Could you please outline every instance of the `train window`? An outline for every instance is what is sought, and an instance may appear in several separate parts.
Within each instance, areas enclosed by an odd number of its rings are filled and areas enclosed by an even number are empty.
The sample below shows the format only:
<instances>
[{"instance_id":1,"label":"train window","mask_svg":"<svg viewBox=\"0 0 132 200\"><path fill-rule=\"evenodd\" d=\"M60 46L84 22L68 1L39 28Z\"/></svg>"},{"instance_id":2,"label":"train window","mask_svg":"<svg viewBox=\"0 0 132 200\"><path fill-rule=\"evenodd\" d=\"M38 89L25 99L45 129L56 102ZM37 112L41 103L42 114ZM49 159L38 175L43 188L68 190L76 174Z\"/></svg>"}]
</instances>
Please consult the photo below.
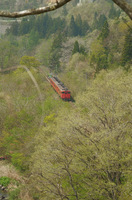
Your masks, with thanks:
<instances>
[{"instance_id":1,"label":"train window","mask_svg":"<svg viewBox=\"0 0 132 200\"><path fill-rule=\"evenodd\" d=\"M65 93L63 92L62 92L63 94Z\"/></svg>"},{"instance_id":2,"label":"train window","mask_svg":"<svg viewBox=\"0 0 132 200\"><path fill-rule=\"evenodd\" d=\"M67 93L70 94L70 92Z\"/></svg>"}]
</instances>

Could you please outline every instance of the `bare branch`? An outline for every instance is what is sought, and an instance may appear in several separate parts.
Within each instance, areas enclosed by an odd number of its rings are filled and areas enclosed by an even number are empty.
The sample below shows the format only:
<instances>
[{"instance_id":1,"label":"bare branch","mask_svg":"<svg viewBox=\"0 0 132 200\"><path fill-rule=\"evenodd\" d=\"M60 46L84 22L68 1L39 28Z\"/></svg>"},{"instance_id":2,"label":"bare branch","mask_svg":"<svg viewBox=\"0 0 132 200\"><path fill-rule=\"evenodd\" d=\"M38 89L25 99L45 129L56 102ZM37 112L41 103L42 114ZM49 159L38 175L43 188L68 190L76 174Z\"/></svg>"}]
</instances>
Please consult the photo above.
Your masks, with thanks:
<instances>
[{"instance_id":1,"label":"bare branch","mask_svg":"<svg viewBox=\"0 0 132 200\"><path fill-rule=\"evenodd\" d=\"M48 12L53 11L63 6L67 3L71 1L72 0L62 0L58 1L55 1L57 2L47 6L34 9L31 9L18 12L11 12L13 13L5 11L0 11L0 17L14 18L18 18L30 15L36 15Z\"/></svg>"},{"instance_id":2,"label":"bare branch","mask_svg":"<svg viewBox=\"0 0 132 200\"><path fill-rule=\"evenodd\" d=\"M53 11L63 6L72 0L60 0L58 1L56 0L56 3L51 4L47 6L43 7L26 10L18 12L14 12L0 11L0 17L14 18L18 18L30 15L36 15L48 12ZM120 7L130 18L132 21L132 7L124 0L111 0Z\"/></svg>"},{"instance_id":3,"label":"bare branch","mask_svg":"<svg viewBox=\"0 0 132 200\"><path fill-rule=\"evenodd\" d=\"M111 0L120 7L130 18L132 21L132 7L124 0Z\"/></svg>"},{"instance_id":4,"label":"bare branch","mask_svg":"<svg viewBox=\"0 0 132 200\"><path fill-rule=\"evenodd\" d=\"M77 191L76 190L74 186L72 176L68 168L63 168L68 174L70 182L71 187L72 187L74 194L76 198L76 200L79 200Z\"/></svg>"}]
</instances>

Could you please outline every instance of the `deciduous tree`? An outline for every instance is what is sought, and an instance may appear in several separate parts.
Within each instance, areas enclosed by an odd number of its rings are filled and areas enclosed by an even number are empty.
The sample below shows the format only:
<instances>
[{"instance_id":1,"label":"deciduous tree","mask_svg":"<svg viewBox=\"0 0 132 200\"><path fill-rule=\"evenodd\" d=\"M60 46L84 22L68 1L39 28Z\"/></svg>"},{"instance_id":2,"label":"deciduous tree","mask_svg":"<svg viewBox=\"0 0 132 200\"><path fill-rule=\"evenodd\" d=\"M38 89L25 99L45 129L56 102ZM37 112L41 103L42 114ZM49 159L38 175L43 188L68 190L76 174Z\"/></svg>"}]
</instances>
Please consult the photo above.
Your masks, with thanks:
<instances>
[{"instance_id":1,"label":"deciduous tree","mask_svg":"<svg viewBox=\"0 0 132 200\"><path fill-rule=\"evenodd\" d=\"M38 60L34 57L28 56L23 56L20 61L20 64L23 65L27 66L28 67L36 67L40 66L40 64Z\"/></svg>"},{"instance_id":2,"label":"deciduous tree","mask_svg":"<svg viewBox=\"0 0 132 200\"><path fill-rule=\"evenodd\" d=\"M123 71L118 70L116 71L107 73L106 71L102 71L86 91L77 97L76 105L70 113L68 109L61 109L57 116L54 119L51 125L50 121L46 123L42 133L36 137L36 150L32 157L32 162L31 169L32 173L31 180L31 185L35 187L39 192L41 199L70 199L75 200L84 199L91 200L106 199L110 200L115 199L129 199L131 195L130 192L132 187L131 184L131 136L130 132L131 128L130 99L131 86L130 81L131 75L129 74L125 75Z\"/></svg>"}]
</instances>

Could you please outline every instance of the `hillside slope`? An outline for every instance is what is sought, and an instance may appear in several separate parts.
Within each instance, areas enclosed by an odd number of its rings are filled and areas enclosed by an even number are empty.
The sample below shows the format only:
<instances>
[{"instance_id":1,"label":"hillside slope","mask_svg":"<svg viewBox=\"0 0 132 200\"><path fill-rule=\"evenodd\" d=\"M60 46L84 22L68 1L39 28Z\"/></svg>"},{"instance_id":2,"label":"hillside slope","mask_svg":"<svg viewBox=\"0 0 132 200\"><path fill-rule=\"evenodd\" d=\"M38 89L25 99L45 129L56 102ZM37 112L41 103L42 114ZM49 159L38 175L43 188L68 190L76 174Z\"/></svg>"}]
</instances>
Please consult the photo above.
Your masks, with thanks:
<instances>
[{"instance_id":1,"label":"hillside slope","mask_svg":"<svg viewBox=\"0 0 132 200\"><path fill-rule=\"evenodd\" d=\"M81 6L77 6L77 1L72 2L64 7L52 13L24 18L20 21L16 20L0 39L0 66L1 70L0 77L0 156L9 158L4 162L11 163L23 176L25 181L21 182L5 173L6 178L11 178L11 186L15 184L15 188L11 188L10 200L58 200L62 199L79 200L83 199L92 200L111 200L115 199L122 200L131 200L132 183L131 170L131 163L132 159L131 150L131 107L132 103L131 94L132 79L131 81L132 51L132 23L126 15L113 4L111 0L102 0L98 1L87 1ZM70 90L74 101L67 102L62 100L46 80L44 76L50 73L55 74ZM17 1L13 1L15 6L8 9L29 8L31 3L34 6L42 5L44 1ZM9 67L17 66L21 67L13 71L4 71ZM44 74L40 72L39 67L43 70ZM27 70L21 65L25 65L28 69Z\"/></svg>"}]
</instances>

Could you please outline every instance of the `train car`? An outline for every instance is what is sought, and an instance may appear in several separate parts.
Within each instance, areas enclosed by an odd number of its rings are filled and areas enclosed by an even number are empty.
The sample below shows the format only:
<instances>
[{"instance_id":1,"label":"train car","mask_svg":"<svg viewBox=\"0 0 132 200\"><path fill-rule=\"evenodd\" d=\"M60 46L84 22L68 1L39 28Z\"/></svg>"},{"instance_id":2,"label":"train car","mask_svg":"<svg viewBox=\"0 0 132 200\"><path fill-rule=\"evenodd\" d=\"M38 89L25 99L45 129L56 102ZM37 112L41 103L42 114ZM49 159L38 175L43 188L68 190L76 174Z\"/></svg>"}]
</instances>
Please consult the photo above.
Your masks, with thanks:
<instances>
[{"instance_id":1,"label":"train car","mask_svg":"<svg viewBox=\"0 0 132 200\"><path fill-rule=\"evenodd\" d=\"M71 93L64 85L57 77L53 76L49 76L48 78L50 82L50 83L55 90L63 100L70 100L71 98Z\"/></svg>"}]
</instances>

